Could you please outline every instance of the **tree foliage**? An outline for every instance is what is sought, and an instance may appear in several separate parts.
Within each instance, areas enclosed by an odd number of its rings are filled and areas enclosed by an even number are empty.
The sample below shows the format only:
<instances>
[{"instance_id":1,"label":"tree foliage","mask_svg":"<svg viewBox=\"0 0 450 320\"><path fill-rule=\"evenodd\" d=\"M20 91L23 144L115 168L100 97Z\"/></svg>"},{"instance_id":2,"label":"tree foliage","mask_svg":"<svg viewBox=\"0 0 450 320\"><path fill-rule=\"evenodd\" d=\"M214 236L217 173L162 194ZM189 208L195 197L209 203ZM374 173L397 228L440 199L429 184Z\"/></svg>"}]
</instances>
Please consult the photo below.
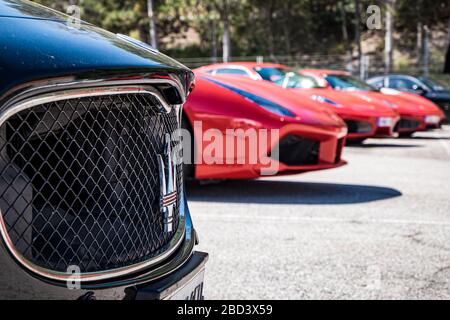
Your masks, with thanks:
<instances>
[{"instance_id":1,"label":"tree foliage","mask_svg":"<svg viewBox=\"0 0 450 320\"><path fill-rule=\"evenodd\" d=\"M367 30L365 23L368 16L365 9L370 5L376 4L383 8L386 0L154 0L157 17L157 34L159 39L170 39L160 44L162 51L168 48L171 38L190 30L195 30L202 41L194 46L175 49L178 55L183 55L183 50L189 54L202 55L221 54L223 37L224 32L229 28L232 51L234 56L245 55L291 55L301 53L344 53L358 48L358 29L362 38L377 33L382 40L385 30L375 31ZM82 7L83 19L112 31L128 34L149 42L149 23L146 7L147 0L71 0ZM395 29L401 41L395 44L399 47L412 50L417 44L418 26L426 26L434 32L446 32L450 15L450 0L395 0ZM68 1L34 0L62 11L68 5ZM356 18L356 3L360 4L360 16Z\"/></svg>"}]
</instances>

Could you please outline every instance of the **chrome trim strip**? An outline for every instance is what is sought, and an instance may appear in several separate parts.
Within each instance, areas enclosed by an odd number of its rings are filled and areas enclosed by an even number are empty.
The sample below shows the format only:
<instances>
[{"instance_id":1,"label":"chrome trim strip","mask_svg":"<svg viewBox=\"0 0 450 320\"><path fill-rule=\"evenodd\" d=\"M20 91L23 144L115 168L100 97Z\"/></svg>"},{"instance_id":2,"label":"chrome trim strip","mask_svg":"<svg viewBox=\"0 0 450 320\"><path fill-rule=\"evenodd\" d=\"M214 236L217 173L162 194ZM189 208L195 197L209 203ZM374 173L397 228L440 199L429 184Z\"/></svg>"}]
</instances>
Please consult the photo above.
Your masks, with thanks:
<instances>
[{"instance_id":1,"label":"chrome trim strip","mask_svg":"<svg viewBox=\"0 0 450 320\"><path fill-rule=\"evenodd\" d=\"M0 114L0 128L8 118L19 112L35 106L57 101L86 97L125 94L133 93L142 94L149 94L155 97L160 102L163 107L163 112L170 112L171 108L164 100L157 90L147 86L131 85L125 86L89 88L60 91L29 98L9 107ZM144 262L127 267L99 272L81 274L79 278L81 284L85 282L92 282L125 276L153 266L162 262L175 252L181 245L185 239L186 231L186 217L184 213L184 199L180 199L179 225L177 230L170 243L165 247L161 249L163 253ZM16 250L8 233L1 209L0 210L0 232L3 240L7 248L13 256L20 264L33 273L48 279L59 281L73 281L73 275L54 271L37 266L24 257L21 253Z\"/></svg>"},{"instance_id":2,"label":"chrome trim strip","mask_svg":"<svg viewBox=\"0 0 450 320\"><path fill-rule=\"evenodd\" d=\"M119 33L118 34L117 32L116 37L126 42L145 50L154 54L158 54L161 52L160 51L152 47L151 45L141 41L133 38L129 36Z\"/></svg>"},{"instance_id":3,"label":"chrome trim strip","mask_svg":"<svg viewBox=\"0 0 450 320\"><path fill-rule=\"evenodd\" d=\"M9 118L13 115L19 112L29 108L51 102L55 102L63 100L73 99L85 97L90 97L110 95L131 94L149 94L155 97L161 104L160 112L170 113L172 107L164 101L160 93L156 90L150 87L146 88L139 86L130 86L128 87L119 87L95 88L61 91L30 98L20 102L20 103L11 107L7 107L7 109L0 114L0 126Z\"/></svg>"},{"instance_id":4,"label":"chrome trim strip","mask_svg":"<svg viewBox=\"0 0 450 320\"><path fill-rule=\"evenodd\" d=\"M109 79L87 80L78 80L72 77L61 77L63 78L58 78L31 82L15 87L8 91L0 97L0 108L5 109L19 102L22 97L34 97L46 93L56 93L60 90L80 90L92 88L125 87L131 85L143 86L164 85L169 85L176 88L182 99L182 104L184 104L186 100L187 94L181 83L175 79L166 77L162 78L150 78L128 79ZM4 99L6 102L2 103Z\"/></svg>"}]
</instances>

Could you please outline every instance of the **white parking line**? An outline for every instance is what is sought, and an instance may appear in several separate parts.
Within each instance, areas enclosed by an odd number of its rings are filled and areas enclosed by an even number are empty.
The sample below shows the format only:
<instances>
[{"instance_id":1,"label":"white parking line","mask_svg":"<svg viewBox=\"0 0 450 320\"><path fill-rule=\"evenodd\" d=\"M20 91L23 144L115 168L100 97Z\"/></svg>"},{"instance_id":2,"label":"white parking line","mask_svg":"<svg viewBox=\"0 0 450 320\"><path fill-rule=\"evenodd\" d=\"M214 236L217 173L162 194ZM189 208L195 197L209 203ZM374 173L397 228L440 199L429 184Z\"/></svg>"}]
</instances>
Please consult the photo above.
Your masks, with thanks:
<instances>
[{"instance_id":1,"label":"white parking line","mask_svg":"<svg viewBox=\"0 0 450 320\"><path fill-rule=\"evenodd\" d=\"M442 136L437 133L436 132L433 136L434 138L439 139L440 144L441 144L449 156L450 156L450 146L443 138L442 140Z\"/></svg>"},{"instance_id":2,"label":"white parking line","mask_svg":"<svg viewBox=\"0 0 450 320\"><path fill-rule=\"evenodd\" d=\"M449 156L450 156L450 147L447 143L447 142L441 139L440 142L441 144L444 148Z\"/></svg>"},{"instance_id":3,"label":"white parking line","mask_svg":"<svg viewBox=\"0 0 450 320\"><path fill-rule=\"evenodd\" d=\"M320 218L293 217L267 216L260 216L254 215L250 216L227 214L195 214L195 220L204 220L204 221L213 219L233 221L236 220L242 221L246 220L255 221L270 221L285 222L324 223L351 223L374 224L408 225L438 226L443 227L450 227L450 221L422 220L412 220L390 219L360 219L362 220L353 219Z\"/></svg>"}]
</instances>

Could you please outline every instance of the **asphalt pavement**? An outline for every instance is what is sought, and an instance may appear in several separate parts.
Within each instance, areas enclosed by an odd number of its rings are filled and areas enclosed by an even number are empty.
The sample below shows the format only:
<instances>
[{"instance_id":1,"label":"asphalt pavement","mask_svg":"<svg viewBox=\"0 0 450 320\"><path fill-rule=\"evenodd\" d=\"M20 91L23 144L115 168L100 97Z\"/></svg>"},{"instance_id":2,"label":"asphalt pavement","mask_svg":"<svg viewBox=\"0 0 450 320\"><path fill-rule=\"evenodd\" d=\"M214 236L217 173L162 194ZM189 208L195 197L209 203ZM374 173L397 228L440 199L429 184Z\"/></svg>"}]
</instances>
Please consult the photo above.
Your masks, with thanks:
<instances>
[{"instance_id":1,"label":"asphalt pavement","mask_svg":"<svg viewBox=\"0 0 450 320\"><path fill-rule=\"evenodd\" d=\"M249 181L232 181L208 185L188 184L188 196L191 210L201 243L198 249L209 252L210 260L207 266L205 295L209 299L450 299L450 126L446 126L443 130L421 133L410 139L370 139L361 146L352 146L345 149L344 158L350 162L348 166L333 170Z\"/></svg>"}]
</instances>

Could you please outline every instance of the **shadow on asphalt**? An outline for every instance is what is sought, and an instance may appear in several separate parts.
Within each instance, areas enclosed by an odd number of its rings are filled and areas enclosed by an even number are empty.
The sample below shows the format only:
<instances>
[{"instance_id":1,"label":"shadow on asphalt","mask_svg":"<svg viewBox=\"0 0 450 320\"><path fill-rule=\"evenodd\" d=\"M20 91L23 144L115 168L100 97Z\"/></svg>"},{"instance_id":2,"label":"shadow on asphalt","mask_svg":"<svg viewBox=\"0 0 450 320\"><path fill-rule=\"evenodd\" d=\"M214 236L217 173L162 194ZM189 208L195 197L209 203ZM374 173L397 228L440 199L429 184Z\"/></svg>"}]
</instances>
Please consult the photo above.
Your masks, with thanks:
<instances>
[{"instance_id":1,"label":"shadow on asphalt","mask_svg":"<svg viewBox=\"0 0 450 320\"><path fill-rule=\"evenodd\" d=\"M413 141L416 140L450 140L450 137L446 136L438 136L434 137L426 136L416 136L412 137L400 137L396 139L405 140Z\"/></svg>"},{"instance_id":2,"label":"shadow on asphalt","mask_svg":"<svg viewBox=\"0 0 450 320\"><path fill-rule=\"evenodd\" d=\"M187 187L188 201L199 201L227 203L246 203L269 204L299 204L316 205L331 204L335 205L354 204L371 202L389 199L402 196L401 192L391 188L359 185L316 183L260 180L247 180L243 181L228 181L215 184L205 185L201 185L197 182L188 182Z\"/></svg>"},{"instance_id":3,"label":"shadow on asphalt","mask_svg":"<svg viewBox=\"0 0 450 320\"><path fill-rule=\"evenodd\" d=\"M383 143L366 143L362 144L351 144L346 147L363 148L422 148L425 146L416 144L412 145L393 144Z\"/></svg>"}]
</instances>

